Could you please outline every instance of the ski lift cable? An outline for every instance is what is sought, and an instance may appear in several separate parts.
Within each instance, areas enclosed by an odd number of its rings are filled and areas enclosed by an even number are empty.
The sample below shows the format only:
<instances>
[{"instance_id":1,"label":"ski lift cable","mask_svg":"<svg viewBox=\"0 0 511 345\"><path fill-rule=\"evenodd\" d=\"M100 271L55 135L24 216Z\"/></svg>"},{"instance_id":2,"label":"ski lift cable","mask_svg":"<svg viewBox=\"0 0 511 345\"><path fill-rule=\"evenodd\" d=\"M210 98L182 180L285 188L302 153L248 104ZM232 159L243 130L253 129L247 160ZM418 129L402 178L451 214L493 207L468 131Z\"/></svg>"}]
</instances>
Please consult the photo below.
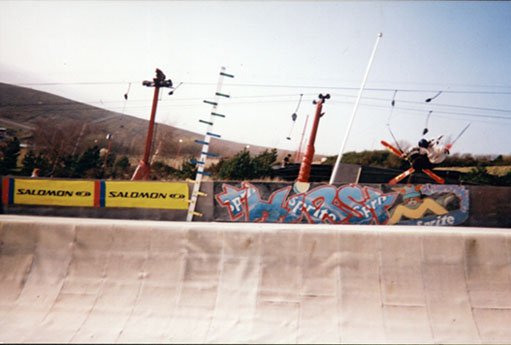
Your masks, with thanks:
<instances>
[{"instance_id":1,"label":"ski lift cable","mask_svg":"<svg viewBox=\"0 0 511 345\"><path fill-rule=\"evenodd\" d=\"M428 127L430 118L433 111L431 110L430 109L426 118L425 126L422 133L423 136L427 134L429 132L429 128ZM442 90L440 90L433 96L429 98L425 99L424 104L429 103L435 99L442 94Z\"/></svg>"},{"instance_id":2,"label":"ski lift cable","mask_svg":"<svg viewBox=\"0 0 511 345\"><path fill-rule=\"evenodd\" d=\"M462 130L458 135L449 145L450 146L451 146L461 137L471 124L472 123L468 123Z\"/></svg>"},{"instance_id":3,"label":"ski lift cable","mask_svg":"<svg viewBox=\"0 0 511 345\"><path fill-rule=\"evenodd\" d=\"M291 135L293 131L295 123L295 121L293 121L288 135L286 138L287 140L291 140Z\"/></svg>"},{"instance_id":4,"label":"ski lift cable","mask_svg":"<svg viewBox=\"0 0 511 345\"><path fill-rule=\"evenodd\" d=\"M126 105L128 98L131 86L131 82L128 84L128 88L125 94L124 95L124 102L122 110L122 114L126 113L125 112Z\"/></svg>"},{"instance_id":5,"label":"ski lift cable","mask_svg":"<svg viewBox=\"0 0 511 345\"><path fill-rule=\"evenodd\" d=\"M422 135L424 135L428 133L429 131L428 127L429 123L429 120L433 111L434 110L429 110L428 114L426 118L425 125Z\"/></svg>"},{"instance_id":6,"label":"ski lift cable","mask_svg":"<svg viewBox=\"0 0 511 345\"><path fill-rule=\"evenodd\" d=\"M273 88L302 88L311 89L326 88L336 90L356 90L359 88L353 87L332 86L324 85L300 85L278 84L269 84L247 83L238 83L236 84L231 84L231 86L238 87L250 87ZM511 91L493 91L471 90L447 90L441 92L445 93L460 94L476 94L499 95L504 95L511 94ZM425 89L398 89L402 92L419 93L423 93L438 92L437 90ZM394 91L396 88L365 88L364 91L378 91L385 92ZM194 82L188 82L189 84L200 85L208 85L212 83Z\"/></svg>"},{"instance_id":7,"label":"ski lift cable","mask_svg":"<svg viewBox=\"0 0 511 345\"><path fill-rule=\"evenodd\" d=\"M288 95L269 95L267 96L260 95L256 96L247 96L235 97L239 100L231 102L233 104L256 104L273 103L280 102L278 103L291 102L288 100L259 100L255 101L240 100L243 98L261 98L265 97L269 98L276 97L283 97ZM511 109L502 109L492 108L476 107L456 105L444 104L435 104L435 109L442 107L457 108L469 110L480 110L507 113L511 114ZM423 102L401 100L400 103L413 104L426 104ZM183 98L181 99L174 99L174 101L192 101L199 98ZM384 98L364 97L364 99L369 100L385 100ZM173 102L169 106L179 106L184 105ZM350 97L352 95L336 94L340 96ZM332 103L347 103L340 101L332 101ZM133 102L141 102L144 100L133 100ZM453 113L448 111L444 111L444 113ZM162 103L166 103L166 100L162 100ZM467 113L455 113L458 114L469 114ZM88 103L92 104L95 102L90 102ZM19 106L22 106L29 104L24 104ZM193 103L188 104L193 106ZM72 102L68 103L72 105ZM377 107L376 105L370 105ZM427 108L424 105L423 108ZM435 112L439 112L436 109ZM480 116L486 116L485 114ZM383 106L378 107L383 108ZM476 116L479 114L475 114Z\"/></svg>"},{"instance_id":8,"label":"ski lift cable","mask_svg":"<svg viewBox=\"0 0 511 345\"><path fill-rule=\"evenodd\" d=\"M180 82L177 86L172 89L172 92L174 92L182 85L183 85L184 82Z\"/></svg>"},{"instance_id":9,"label":"ski lift cable","mask_svg":"<svg viewBox=\"0 0 511 345\"><path fill-rule=\"evenodd\" d=\"M37 82L19 82L12 85L40 86L63 85L114 85L125 84L129 82L134 83L138 83L138 80L121 80L85 81L76 80L72 81L59 81ZM261 83L234 83L230 85L239 86L272 87L288 87L292 88L296 87L317 88L332 88L331 85L299 85L283 84ZM450 83L450 85L473 88L477 87L484 88L510 89L511 85L494 85L474 84ZM405 84L428 85L438 85L438 83L405 82L393 81L388 81L384 84ZM435 90L406 88L401 90L407 92L435 92L439 89ZM194 81L193 80L186 82L190 84L201 85L214 85L214 82ZM392 91L396 88L368 88L368 90L381 91ZM450 91L446 91L446 93L453 92L478 92L480 91L455 90ZM334 87L333 88L342 89L358 89L355 87ZM341 83L347 83L347 81L338 81ZM509 94L510 92L504 91L504 93ZM495 93L492 91L486 91L490 93ZM500 93L500 91L496 91L496 93Z\"/></svg>"},{"instance_id":10,"label":"ski lift cable","mask_svg":"<svg viewBox=\"0 0 511 345\"><path fill-rule=\"evenodd\" d=\"M498 112L511 113L511 109L500 109L496 108L478 107L471 106L457 105L441 103L435 103L435 107L440 107L459 108L471 110L478 110L491 111ZM384 101L388 100L386 98L376 97L366 97L366 96L362 98L367 100ZM401 100L400 99L400 103L413 104L424 104L424 102ZM353 95L341 94L336 93L332 95L352 98L357 97Z\"/></svg>"},{"instance_id":11,"label":"ski lift cable","mask_svg":"<svg viewBox=\"0 0 511 345\"><path fill-rule=\"evenodd\" d=\"M477 113L458 112L446 110L440 110L436 109L435 113L438 117L440 114L462 116L466 117L507 120L507 121L511 120L511 116L496 115L492 115ZM89 103L77 103L78 101L69 102L47 103L43 105L54 105L63 106L60 108L53 108L51 112L66 112L83 109L85 106L94 104L93 102ZM173 104L162 101L161 107L167 108L182 107L190 107L195 106L198 104L193 102L185 104ZM230 104L236 104L240 105L244 104L265 103L277 103L290 102L286 100L273 100L269 101L258 101L254 102L250 101L246 102L230 102ZM396 106L396 110L411 112L418 112L422 113L425 111L411 107ZM14 104L0 104L0 107L8 107L12 106L16 107L31 106L36 106L41 105L36 103ZM364 102L360 105L373 108L388 109L388 106L373 104ZM147 105L128 104L125 108L136 109L143 109L147 108ZM351 106L352 102L333 100L330 104L347 104ZM116 106L112 107L106 108L113 111L122 110L123 106ZM401 103L405 103L407 101L400 101Z\"/></svg>"},{"instance_id":12,"label":"ski lift cable","mask_svg":"<svg viewBox=\"0 0 511 345\"><path fill-rule=\"evenodd\" d=\"M402 153L404 151L400 146L397 139L394 134L390 126L390 122L391 118L395 105L395 98L397 91L395 89L391 103L391 109L387 123L387 127L396 145ZM422 133L423 136L427 134L429 130L428 129L429 121L433 110L429 110L426 120L425 127ZM470 125L470 122L459 134L452 142L447 145L447 149L450 149L456 141L457 141ZM426 99L424 103L429 103L436 98L441 95L442 91L440 91L432 97ZM437 140L437 145L439 140L444 136L442 134Z\"/></svg>"},{"instance_id":13,"label":"ski lift cable","mask_svg":"<svg viewBox=\"0 0 511 345\"><path fill-rule=\"evenodd\" d=\"M326 85L297 85L275 84L241 83L231 84L230 87L249 87L272 88L304 88L309 89L328 88L334 90L357 90L357 87L330 86ZM127 81L94 81L88 82L75 81L71 82L52 82L30 83L16 83L12 85L21 86L42 86L65 85L81 85L85 86L90 85L92 86L97 85L108 85L125 84ZM441 93L460 94L470 94L493 95L511 95L511 91L496 91L474 90L446 90ZM402 92L416 93L437 92L437 90L425 89L420 89L404 88L398 90ZM365 88L365 91L384 92L394 91L396 88ZM215 84L210 82L204 82L190 81L186 84L193 85L210 85Z\"/></svg>"},{"instance_id":14,"label":"ski lift cable","mask_svg":"<svg viewBox=\"0 0 511 345\"><path fill-rule=\"evenodd\" d=\"M399 143L392 130L391 129L390 125L387 124L387 127L391 135L394 140L395 143L399 150L401 150L403 152L405 151L400 147Z\"/></svg>"},{"instance_id":15,"label":"ski lift cable","mask_svg":"<svg viewBox=\"0 0 511 345\"><path fill-rule=\"evenodd\" d=\"M483 107L478 107L459 105L439 103L435 103L435 108L441 107L460 108L470 110L480 110L496 112L509 113L511 114L511 109L503 109ZM46 105L75 105L76 102L80 102L93 105L99 103L98 101L88 100L82 101L53 102L43 103ZM250 98L268 98L293 96L289 94L282 94L278 95L264 95L242 96L237 96L236 99L240 100ZM32 102L28 103L8 103L0 104L0 106L35 106L40 104ZM183 101L187 101L200 100L196 97L184 97L182 98L173 98L172 100L173 106L176 102ZM372 100L379 101L377 100L387 101L387 98L375 97L368 97L366 96L362 98L368 100ZM423 102L400 100L401 103L412 104L425 104ZM139 102L147 102L147 99L130 99L130 103ZM333 95L348 97L356 97L353 95L343 94L341 93L337 93ZM122 102L117 100L107 100L102 103L117 103ZM170 101L167 99L163 99L162 104ZM268 102L263 100L257 103L263 103ZM336 103L339 101L331 101ZM174 90L178 88L179 84ZM397 90L390 90L395 92Z\"/></svg>"},{"instance_id":16,"label":"ski lift cable","mask_svg":"<svg viewBox=\"0 0 511 345\"><path fill-rule=\"evenodd\" d=\"M291 140L291 136L296 122L297 117L297 113L301 104L302 100L303 94L300 94L300 97L295 110L293 114L291 115L292 119L292 124L290 129L289 134L286 138L287 140Z\"/></svg>"},{"instance_id":17,"label":"ski lift cable","mask_svg":"<svg viewBox=\"0 0 511 345\"><path fill-rule=\"evenodd\" d=\"M391 108L389 116L386 124L389 131L397 147L403 152L404 152L400 146L397 139L394 134L390 126L390 123L391 119L395 106L395 98L398 91L399 90L394 90L394 91L391 103Z\"/></svg>"},{"instance_id":18,"label":"ski lift cable","mask_svg":"<svg viewBox=\"0 0 511 345\"><path fill-rule=\"evenodd\" d=\"M442 94L443 91L438 91L437 94L436 94L432 97L426 99L425 102L428 103L430 102Z\"/></svg>"},{"instance_id":19,"label":"ski lift cable","mask_svg":"<svg viewBox=\"0 0 511 345\"><path fill-rule=\"evenodd\" d=\"M439 117L446 117L446 115L455 115L458 117L466 117L497 120L503 120L507 121L511 120L511 116L504 116L463 112L458 112L447 110L440 110L436 109L440 104L435 104L435 113ZM88 104L81 104L76 101L70 101L66 102L53 102L45 103L45 105L57 105L62 107L52 108L52 112L65 112L82 109ZM21 103L23 104L8 103L0 104L0 107L4 107L13 106L17 107L30 106L38 106L38 103L30 102L32 103ZM170 104L164 101L163 100L161 106L166 108L170 107L195 106L197 103L181 104ZM130 99L130 104L126 104L126 108L133 109L144 109L148 106L144 105L138 105L131 103L136 101ZM416 108L399 106L400 107L395 106L397 110L411 112L424 112ZM365 102L361 103L367 107L384 109L388 109L387 106L372 104ZM473 107L473 109L484 109L509 113L511 110L483 108L477 108ZM112 111L122 110L124 106L110 107L107 108ZM333 104L353 104L350 102L332 101ZM418 103L408 101L400 100L401 103ZM240 102L236 104L245 104L252 103L254 102ZM268 101L267 103L281 102L280 101ZM444 106L456 107L457 106L442 104ZM481 120L472 120L478 122L484 122ZM483 121L487 123L494 123L496 122ZM462 108L472 109L469 107L464 107ZM266 103L264 102L255 102L258 103ZM88 103L93 104L94 102Z\"/></svg>"},{"instance_id":20,"label":"ski lift cable","mask_svg":"<svg viewBox=\"0 0 511 345\"><path fill-rule=\"evenodd\" d=\"M296 114L298 111L301 104L302 99L303 95L303 94L304 93L300 94L300 97L296 108L294 113Z\"/></svg>"},{"instance_id":21,"label":"ski lift cable","mask_svg":"<svg viewBox=\"0 0 511 345\"><path fill-rule=\"evenodd\" d=\"M124 95L125 100L128 100L128 96L130 91L131 85L133 83L129 82L127 91L126 92Z\"/></svg>"},{"instance_id":22,"label":"ski lift cable","mask_svg":"<svg viewBox=\"0 0 511 345\"><path fill-rule=\"evenodd\" d=\"M398 90L394 90L394 92L391 103L391 108L389 116L387 122L388 127L390 124L391 118L394 110L395 104L395 98Z\"/></svg>"}]
</instances>

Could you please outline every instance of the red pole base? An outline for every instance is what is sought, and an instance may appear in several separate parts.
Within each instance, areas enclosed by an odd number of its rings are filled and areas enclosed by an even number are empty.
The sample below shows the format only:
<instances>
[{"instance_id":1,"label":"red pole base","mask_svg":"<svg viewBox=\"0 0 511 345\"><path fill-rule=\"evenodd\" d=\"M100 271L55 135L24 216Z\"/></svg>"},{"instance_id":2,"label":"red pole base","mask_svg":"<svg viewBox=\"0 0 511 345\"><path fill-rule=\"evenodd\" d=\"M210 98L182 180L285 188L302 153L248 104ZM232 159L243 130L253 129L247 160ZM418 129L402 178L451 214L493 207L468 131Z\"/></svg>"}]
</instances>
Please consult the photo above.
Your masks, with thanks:
<instances>
[{"instance_id":1,"label":"red pole base","mask_svg":"<svg viewBox=\"0 0 511 345\"><path fill-rule=\"evenodd\" d=\"M303 158L300 168L299 173L297 180L299 182L309 182L311 167L315 150L313 146L309 146L306 153Z\"/></svg>"},{"instance_id":2,"label":"red pole base","mask_svg":"<svg viewBox=\"0 0 511 345\"><path fill-rule=\"evenodd\" d=\"M144 161L140 161L131 179L132 181L141 180L148 180L150 173L150 167Z\"/></svg>"}]
</instances>

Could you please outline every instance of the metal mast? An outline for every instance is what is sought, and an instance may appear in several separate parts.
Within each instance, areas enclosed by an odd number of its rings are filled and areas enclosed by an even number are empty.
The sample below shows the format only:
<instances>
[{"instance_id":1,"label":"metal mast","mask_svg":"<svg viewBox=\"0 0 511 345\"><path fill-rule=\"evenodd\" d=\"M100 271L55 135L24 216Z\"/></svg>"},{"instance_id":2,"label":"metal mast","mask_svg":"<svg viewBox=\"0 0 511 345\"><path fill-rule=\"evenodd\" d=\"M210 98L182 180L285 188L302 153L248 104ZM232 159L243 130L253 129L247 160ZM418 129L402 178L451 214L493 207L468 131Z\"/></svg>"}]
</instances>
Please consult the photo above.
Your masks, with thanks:
<instances>
[{"instance_id":1,"label":"metal mast","mask_svg":"<svg viewBox=\"0 0 511 345\"><path fill-rule=\"evenodd\" d=\"M156 71L156 77L151 81L143 81L142 85L149 87L154 87L154 91L153 98L151 114L146 138L145 149L143 159L139 163L131 179L132 180L144 180L148 179L150 172L150 164L149 160L153 138L153 134L159 93L159 89L162 87L172 88L172 81L166 78L165 74L161 70L157 68ZM171 95L173 92L172 90L169 94Z\"/></svg>"},{"instance_id":2,"label":"metal mast","mask_svg":"<svg viewBox=\"0 0 511 345\"><path fill-rule=\"evenodd\" d=\"M371 66L380 40L382 36L382 33L379 33L370 58L358 95L355 104L350 120L344 139L342 144L335 164L330 179L329 184L333 184L339 168L342 157L349 133L351 129L358 107L365 84L368 77Z\"/></svg>"},{"instance_id":3,"label":"metal mast","mask_svg":"<svg viewBox=\"0 0 511 345\"><path fill-rule=\"evenodd\" d=\"M186 221L192 221L194 216L202 216L202 214L195 211L197 200L199 196L205 196L205 193L200 191L200 186L204 175L208 175L210 174L204 171L207 158L217 156L217 154L211 153L209 151L209 147L211 138L222 138L219 134L215 133L213 129L215 119L219 117L225 119L225 115L218 113L217 110L220 98L228 98L231 96L220 92L223 85L224 77L234 78L234 75L225 72L225 67L221 67L218 80L217 87L213 101L205 100L203 102L212 105L209 120L199 120L199 122L207 125L206 133L204 139L205 140L195 140L195 142L202 145L201 155L198 161L194 161L197 167L197 172L193 187L193 188Z\"/></svg>"}]
</instances>

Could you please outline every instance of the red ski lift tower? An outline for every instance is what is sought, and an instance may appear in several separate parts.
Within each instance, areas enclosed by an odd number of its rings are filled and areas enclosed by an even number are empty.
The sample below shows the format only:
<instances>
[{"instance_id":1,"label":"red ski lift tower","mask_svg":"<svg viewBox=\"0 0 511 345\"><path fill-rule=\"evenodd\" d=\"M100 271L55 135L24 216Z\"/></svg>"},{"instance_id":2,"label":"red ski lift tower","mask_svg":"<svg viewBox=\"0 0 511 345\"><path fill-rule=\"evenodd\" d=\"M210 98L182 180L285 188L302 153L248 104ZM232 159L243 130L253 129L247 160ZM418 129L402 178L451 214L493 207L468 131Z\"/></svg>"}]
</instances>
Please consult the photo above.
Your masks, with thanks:
<instances>
[{"instance_id":1,"label":"red ski lift tower","mask_svg":"<svg viewBox=\"0 0 511 345\"><path fill-rule=\"evenodd\" d=\"M145 149L143 159L139 163L131 179L132 180L147 180L149 176L150 172L150 165L149 160L152 143L153 139L153 135L157 105L159 93L159 89L163 87L172 88L172 81L166 78L165 74L161 70L157 68L156 71L156 77L151 81L143 81L142 85L149 87L154 87L154 91L151 114L146 138ZM168 95L172 95L173 91L170 91Z\"/></svg>"},{"instance_id":2,"label":"red ski lift tower","mask_svg":"<svg viewBox=\"0 0 511 345\"><path fill-rule=\"evenodd\" d=\"M297 182L309 182L311 167L315 151L314 145L319 123L320 117L325 113L322 113L322 106L326 99L330 98L329 94L324 95L320 94L318 95L319 100L314 100L312 104L316 104L316 111L312 128L307 146L306 151L301 164Z\"/></svg>"}]
</instances>

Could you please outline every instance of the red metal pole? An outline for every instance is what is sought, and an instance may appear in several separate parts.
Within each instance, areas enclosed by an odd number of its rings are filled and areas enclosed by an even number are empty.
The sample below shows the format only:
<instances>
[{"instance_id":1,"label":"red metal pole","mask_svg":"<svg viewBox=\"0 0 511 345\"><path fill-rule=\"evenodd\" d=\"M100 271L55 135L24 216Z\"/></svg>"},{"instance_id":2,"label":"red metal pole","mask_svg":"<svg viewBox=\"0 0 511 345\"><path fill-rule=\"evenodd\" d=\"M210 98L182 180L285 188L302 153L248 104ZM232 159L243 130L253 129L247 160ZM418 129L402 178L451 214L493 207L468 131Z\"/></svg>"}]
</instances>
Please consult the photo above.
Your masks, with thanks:
<instances>
[{"instance_id":1,"label":"red metal pole","mask_svg":"<svg viewBox=\"0 0 511 345\"><path fill-rule=\"evenodd\" d=\"M322 105L325 102L323 101L331 96L328 95L324 96L320 95L319 97L319 101L316 101L316 111L312 128L306 151L301 164L299 174L297 180L299 182L309 182L311 167L312 162L315 151L314 145L317 132L321 115Z\"/></svg>"},{"instance_id":2,"label":"red metal pole","mask_svg":"<svg viewBox=\"0 0 511 345\"><path fill-rule=\"evenodd\" d=\"M135 171L132 177L132 180L147 180L149 176L150 172L150 167L149 160L152 143L153 137L155 118L159 93L159 87L155 86L153 98L151 114L146 138L145 149L143 158L140 162Z\"/></svg>"},{"instance_id":3,"label":"red metal pole","mask_svg":"<svg viewBox=\"0 0 511 345\"><path fill-rule=\"evenodd\" d=\"M154 125L155 121L155 116L157 107L159 92L159 87L155 86L152 105L152 109L150 119L147 135L146 137L145 150L143 158L143 162L148 165L149 163L150 152L151 150L153 138Z\"/></svg>"},{"instance_id":4,"label":"red metal pole","mask_svg":"<svg viewBox=\"0 0 511 345\"><path fill-rule=\"evenodd\" d=\"M150 156L153 138L153 134L155 122L155 117L160 87L165 87L172 88L172 82L170 79L166 80L166 76L162 71L157 68L156 71L156 77L151 81L143 81L142 85L150 87L155 87L153 98L152 107L148 130L146 138L145 149L143 159L139 163L131 179L132 180L140 180L142 179L147 180L149 176L150 172ZM173 93L172 90L169 95Z\"/></svg>"}]
</instances>

